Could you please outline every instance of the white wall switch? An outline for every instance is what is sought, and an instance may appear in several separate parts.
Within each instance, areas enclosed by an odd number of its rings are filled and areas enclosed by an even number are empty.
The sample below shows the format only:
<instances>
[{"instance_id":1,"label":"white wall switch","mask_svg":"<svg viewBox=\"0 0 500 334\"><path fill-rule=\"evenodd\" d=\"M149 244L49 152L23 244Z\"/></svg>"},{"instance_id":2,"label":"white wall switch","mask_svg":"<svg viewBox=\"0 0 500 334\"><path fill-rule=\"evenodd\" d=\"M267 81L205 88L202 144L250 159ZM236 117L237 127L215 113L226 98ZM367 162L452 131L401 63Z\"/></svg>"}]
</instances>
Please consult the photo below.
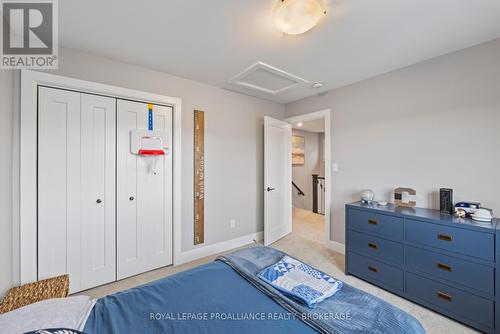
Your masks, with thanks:
<instances>
[{"instance_id":1,"label":"white wall switch","mask_svg":"<svg viewBox=\"0 0 500 334\"><path fill-rule=\"evenodd\" d=\"M338 172L339 170L339 168L338 163L332 163L332 171L334 172Z\"/></svg>"},{"instance_id":2,"label":"white wall switch","mask_svg":"<svg viewBox=\"0 0 500 334\"><path fill-rule=\"evenodd\" d=\"M235 228L236 226L236 219L231 219L230 222L230 228Z\"/></svg>"}]
</instances>

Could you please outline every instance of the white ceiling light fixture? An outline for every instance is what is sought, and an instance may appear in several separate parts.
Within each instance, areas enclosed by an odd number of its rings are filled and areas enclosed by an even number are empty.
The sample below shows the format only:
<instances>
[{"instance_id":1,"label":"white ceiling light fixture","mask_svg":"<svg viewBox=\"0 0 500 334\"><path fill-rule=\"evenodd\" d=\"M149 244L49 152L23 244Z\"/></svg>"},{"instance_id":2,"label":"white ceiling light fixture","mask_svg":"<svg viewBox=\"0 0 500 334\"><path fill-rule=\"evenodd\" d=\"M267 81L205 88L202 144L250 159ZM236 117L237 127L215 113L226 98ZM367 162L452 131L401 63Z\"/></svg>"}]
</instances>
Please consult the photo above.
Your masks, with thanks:
<instances>
[{"instance_id":1,"label":"white ceiling light fixture","mask_svg":"<svg viewBox=\"0 0 500 334\"><path fill-rule=\"evenodd\" d=\"M303 123L299 122L298 124L297 122L297 127L302 127L303 125Z\"/></svg>"},{"instance_id":2,"label":"white ceiling light fixture","mask_svg":"<svg viewBox=\"0 0 500 334\"><path fill-rule=\"evenodd\" d=\"M316 26L322 17L326 14L326 10L320 2L320 0L279 0L274 9L274 21L277 28L284 33L292 35L295 35L304 33Z\"/></svg>"}]
</instances>

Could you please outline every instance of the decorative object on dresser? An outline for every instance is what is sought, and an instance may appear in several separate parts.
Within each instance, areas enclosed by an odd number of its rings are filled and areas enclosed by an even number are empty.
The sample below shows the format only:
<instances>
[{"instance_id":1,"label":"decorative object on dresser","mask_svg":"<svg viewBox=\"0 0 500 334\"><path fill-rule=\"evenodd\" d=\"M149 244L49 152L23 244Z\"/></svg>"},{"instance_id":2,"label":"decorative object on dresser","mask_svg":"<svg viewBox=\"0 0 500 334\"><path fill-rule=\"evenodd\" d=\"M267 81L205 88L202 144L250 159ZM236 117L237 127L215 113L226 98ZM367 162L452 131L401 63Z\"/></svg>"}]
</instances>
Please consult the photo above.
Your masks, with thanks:
<instances>
[{"instance_id":1,"label":"decorative object on dresser","mask_svg":"<svg viewBox=\"0 0 500 334\"><path fill-rule=\"evenodd\" d=\"M475 211L471 216L471 218L475 221L486 223L491 223L493 219L492 211L489 209L483 208Z\"/></svg>"},{"instance_id":2,"label":"decorative object on dresser","mask_svg":"<svg viewBox=\"0 0 500 334\"><path fill-rule=\"evenodd\" d=\"M396 188L394 191L394 199L395 203L397 206L406 207L413 207L417 206L415 201L411 201L411 196L415 196L417 192L413 189L409 188Z\"/></svg>"},{"instance_id":3,"label":"decorative object on dresser","mask_svg":"<svg viewBox=\"0 0 500 334\"><path fill-rule=\"evenodd\" d=\"M440 209L441 213L448 214L453 214L454 210L453 203L453 189L445 188L440 188Z\"/></svg>"},{"instance_id":4,"label":"decorative object on dresser","mask_svg":"<svg viewBox=\"0 0 500 334\"><path fill-rule=\"evenodd\" d=\"M367 203L371 203L374 199L375 196L373 191L369 189L368 189L361 191L361 198L362 202Z\"/></svg>"},{"instance_id":5,"label":"decorative object on dresser","mask_svg":"<svg viewBox=\"0 0 500 334\"><path fill-rule=\"evenodd\" d=\"M391 204L385 207L368 205L359 202L346 205L346 274L353 275L419 304L484 332L491 333L500 332L500 308L495 305L500 297L500 293L495 292L500 285L500 275L495 275L496 259L500 259L500 224L498 219L493 219L492 224L478 224L470 219L460 219L450 215L442 215L439 210L416 208L399 208Z\"/></svg>"},{"instance_id":6,"label":"decorative object on dresser","mask_svg":"<svg viewBox=\"0 0 500 334\"><path fill-rule=\"evenodd\" d=\"M477 202L462 201L455 204L455 210L457 210L457 209L465 211L467 217L469 217L477 210L481 208L481 203Z\"/></svg>"},{"instance_id":7,"label":"decorative object on dresser","mask_svg":"<svg viewBox=\"0 0 500 334\"><path fill-rule=\"evenodd\" d=\"M466 218L467 214L465 210L460 208L455 208L455 217L462 219L462 218Z\"/></svg>"}]
</instances>

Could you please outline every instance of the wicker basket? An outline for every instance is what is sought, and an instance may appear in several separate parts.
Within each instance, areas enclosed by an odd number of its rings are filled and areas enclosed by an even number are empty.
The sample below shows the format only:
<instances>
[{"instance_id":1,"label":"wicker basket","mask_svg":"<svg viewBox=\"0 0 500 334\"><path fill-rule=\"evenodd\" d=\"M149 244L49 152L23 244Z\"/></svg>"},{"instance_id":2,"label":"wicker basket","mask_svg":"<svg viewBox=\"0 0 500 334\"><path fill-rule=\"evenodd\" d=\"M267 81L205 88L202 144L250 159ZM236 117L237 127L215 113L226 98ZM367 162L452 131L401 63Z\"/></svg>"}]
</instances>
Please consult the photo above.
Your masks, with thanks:
<instances>
[{"instance_id":1,"label":"wicker basket","mask_svg":"<svg viewBox=\"0 0 500 334\"><path fill-rule=\"evenodd\" d=\"M69 275L63 275L56 277L47 279L27 284L17 287L11 288L7 293L0 304L0 314L2 314L30 304L44 300L54 298L63 298L68 296L69 288Z\"/></svg>"}]
</instances>

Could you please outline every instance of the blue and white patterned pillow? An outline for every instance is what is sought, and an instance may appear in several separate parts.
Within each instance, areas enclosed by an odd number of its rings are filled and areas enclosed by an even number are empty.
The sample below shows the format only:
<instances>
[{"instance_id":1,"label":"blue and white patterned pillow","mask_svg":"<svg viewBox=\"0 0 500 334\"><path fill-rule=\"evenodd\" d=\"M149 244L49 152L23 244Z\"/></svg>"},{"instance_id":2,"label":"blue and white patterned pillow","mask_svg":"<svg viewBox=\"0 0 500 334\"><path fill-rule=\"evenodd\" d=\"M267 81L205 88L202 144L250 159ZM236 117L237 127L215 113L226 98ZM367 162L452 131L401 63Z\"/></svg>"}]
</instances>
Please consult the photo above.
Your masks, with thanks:
<instances>
[{"instance_id":1,"label":"blue and white patterned pillow","mask_svg":"<svg viewBox=\"0 0 500 334\"><path fill-rule=\"evenodd\" d=\"M268 267L260 272L257 276L285 294L298 300L304 303L311 308L316 304L333 295L342 288L343 283L334 279L328 275L288 256L284 256L279 262Z\"/></svg>"},{"instance_id":2,"label":"blue and white patterned pillow","mask_svg":"<svg viewBox=\"0 0 500 334\"><path fill-rule=\"evenodd\" d=\"M76 330L64 328L53 328L51 329L42 329L34 331L23 333L26 334L83 334L85 333Z\"/></svg>"}]
</instances>

